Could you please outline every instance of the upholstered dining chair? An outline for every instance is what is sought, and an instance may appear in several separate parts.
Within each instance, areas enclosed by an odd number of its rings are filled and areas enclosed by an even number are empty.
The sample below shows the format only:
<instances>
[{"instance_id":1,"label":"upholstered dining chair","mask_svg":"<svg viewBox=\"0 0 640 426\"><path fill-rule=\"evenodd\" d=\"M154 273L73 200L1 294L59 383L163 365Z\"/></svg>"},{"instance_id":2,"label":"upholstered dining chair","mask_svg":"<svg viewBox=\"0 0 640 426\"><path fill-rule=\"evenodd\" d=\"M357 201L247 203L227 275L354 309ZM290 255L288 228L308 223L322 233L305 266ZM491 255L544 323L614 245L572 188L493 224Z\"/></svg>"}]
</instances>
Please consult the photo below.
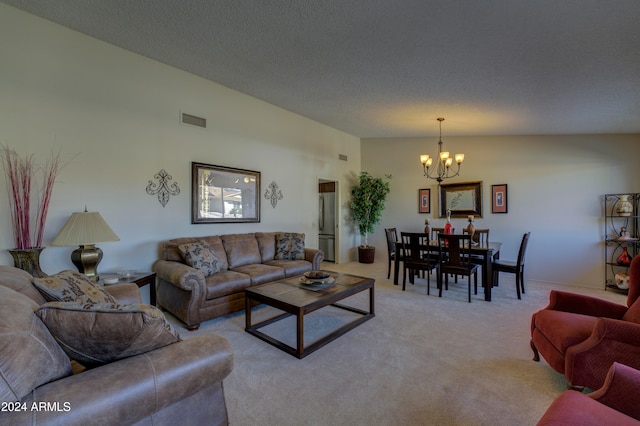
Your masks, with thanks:
<instances>
[{"instance_id":1,"label":"upholstered dining chair","mask_svg":"<svg viewBox=\"0 0 640 426\"><path fill-rule=\"evenodd\" d=\"M403 279L403 285L402 290L404 291L406 287L406 279L408 274L411 285L414 284L415 276L418 271L426 272L427 284L427 294L430 295L430 271L439 269L439 263L432 261L428 255L424 255L429 252L429 235L426 233L415 233L401 232L402 255L404 268ZM438 272L437 277L438 288L441 288L440 274Z\"/></svg>"},{"instance_id":2,"label":"upholstered dining chair","mask_svg":"<svg viewBox=\"0 0 640 426\"><path fill-rule=\"evenodd\" d=\"M496 259L492 261L493 284L494 286L498 286L499 273L502 272L511 273L515 274L517 295L518 299L521 299L521 293L525 293L524 278L525 255L528 242L530 236L530 232L528 232L523 235L520 246L517 259L516 261L512 261L500 259Z\"/></svg>"},{"instance_id":3,"label":"upholstered dining chair","mask_svg":"<svg viewBox=\"0 0 640 426\"><path fill-rule=\"evenodd\" d=\"M468 301L471 302L471 277L473 274L474 280L474 291L477 295L477 272L480 266L473 263L471 257L470 249L471 245L471 236L467 234L466 235L454 234L446 234L440 233L438 236L438 241L440 265L440 274L444 276L444 287L448 290L448 273L457 277L459 275L468 277ZM440 297L442 294L442 283L440 283L439 291Z\"/></svg>"},{"instance_id":4,"label":"upholstered dining chair","mask_svg":"<svg viewBox=\"0 0 640 426\"><path fill-rule=\"evenodd\" d=\"M564 375L570 388L581 390L585 387L595 390L602 386L609 369L615 361L640 370L640 297L640 255L633 257L629 270L630 282L626 306L590 296L560 291L551 290L549 305L531 316L531 347L534 353L534 361L540 361L540 354L553 369Z\"/></svg>"},{"instance_id":5,"label":"upholstered dining chair","mask_svg":"<svg viewBox=\"0 0 640 426\"><path fill-rule=\"evenodd\" d=\"M392 261L397 262L402 261L402 258L396 260L396 243L398 240L397 232L396 228L385 228L386 239L387 243L388 255L388 270L387 279L390 279L391 265Z\"/></svg>"}]
</instances>

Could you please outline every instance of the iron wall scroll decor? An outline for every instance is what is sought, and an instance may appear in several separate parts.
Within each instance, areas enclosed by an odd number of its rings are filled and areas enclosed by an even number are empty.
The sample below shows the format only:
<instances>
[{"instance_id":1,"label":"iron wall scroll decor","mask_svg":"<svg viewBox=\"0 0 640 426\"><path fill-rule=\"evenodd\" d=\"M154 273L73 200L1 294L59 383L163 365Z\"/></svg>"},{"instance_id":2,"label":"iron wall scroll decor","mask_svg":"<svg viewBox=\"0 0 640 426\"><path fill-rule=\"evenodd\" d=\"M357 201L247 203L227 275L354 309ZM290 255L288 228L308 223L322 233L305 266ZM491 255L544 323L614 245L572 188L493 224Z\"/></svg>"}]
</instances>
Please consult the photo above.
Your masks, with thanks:
<instances>
[{"instance_id":1,"label":"iron wall scroll decor","mask_svg":"<svg viewBox=\"0 0 640 426\"><path fill-rule=\"evenodd\" d=\"M192 167L192 224L211 223L260 222L260 172L193 162Z\"/></svg>"},{"instance_id":2,"label":"iron wall scroll decor","mask_svg":"<svg viewBox=\"0 0 640 426\"><path fill-rule=\"evenodd\" d=\"M146 192L150 195L157 195L158 200L164 208L169 201L170 195L177 196L180 192L177 182L168 183L174 178L163 169L154 175L154 178L159 181L155 183L150 179L146 188Z\"/></svg>"},{"instance_id":3,"label":"iron wall scroll decor","mask_svg":"<svg viewBox=\"0 0 640 426\"><path fill-rule=\"evenodd\" d=\"M482 217L482 181L475 181L475 182L444 184L440 184L439 205L439 211L440 217L445 217L449 208L451 211L451 217L462 218L467 218L470 214L477 218Z\"/></svg>"},{"instance_id":4,"label":"iron wall scroll decor","mask_svg":"<svg viewBox=\"0 0 640 426\"><path fill-rule=\"evenodd\" d=\"M267 190L266 190L264 195L266 199L270 200L272 207L275 208L278 201L283 199L283 195L276 182L272 181L269 185Z\"/></svg>"}]
</instances>

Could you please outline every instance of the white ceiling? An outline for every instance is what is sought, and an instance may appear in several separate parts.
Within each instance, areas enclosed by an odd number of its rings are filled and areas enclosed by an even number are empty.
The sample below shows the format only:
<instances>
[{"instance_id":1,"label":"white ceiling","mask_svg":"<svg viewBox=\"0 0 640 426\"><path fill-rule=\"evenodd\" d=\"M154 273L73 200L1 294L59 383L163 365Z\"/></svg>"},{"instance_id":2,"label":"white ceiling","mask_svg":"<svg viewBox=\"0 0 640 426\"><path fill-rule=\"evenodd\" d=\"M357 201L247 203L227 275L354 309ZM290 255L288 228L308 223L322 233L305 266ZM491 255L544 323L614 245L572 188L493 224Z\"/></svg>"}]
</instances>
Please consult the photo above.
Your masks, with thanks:
<instances>
[{"instance_id":1,"label":"white ceiling","mask_svg":"<svg viewBox=\"0 0 640 426\"><path fill-rule=\"evenodd\" d=\"M496 135L640 133L640 0L191 0L1 0L10 5L126 49L195 74L359 137L407 137L432 136L438 133L437 117L444 116L443 135Z\"/></svg>"}]
</instances>

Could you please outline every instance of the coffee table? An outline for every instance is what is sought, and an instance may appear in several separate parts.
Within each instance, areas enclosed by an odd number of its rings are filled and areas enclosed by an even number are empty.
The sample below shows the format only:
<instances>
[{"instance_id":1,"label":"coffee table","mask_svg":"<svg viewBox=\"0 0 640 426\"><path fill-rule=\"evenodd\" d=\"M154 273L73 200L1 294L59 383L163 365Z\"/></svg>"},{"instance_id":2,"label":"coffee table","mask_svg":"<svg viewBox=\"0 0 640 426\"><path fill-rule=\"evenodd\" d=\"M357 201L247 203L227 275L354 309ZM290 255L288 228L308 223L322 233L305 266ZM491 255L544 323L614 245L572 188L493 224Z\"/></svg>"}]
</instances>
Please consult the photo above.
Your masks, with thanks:
<instances>
[{"instance_id":1,"label":"coffee table","mask_svg":"<svg viewBox=\"0 0 640 426\"><path fill-rule=\"evenodd\" d=\"M374 317L374 279L338 273L331 272L331 276L336 282L328 286L308 286L301 283L301 277L295 277L251 287L245 290L246 300L246 326L245 331L300 359L315 351L366 321ZM351 321L305 347L304 342L304 319L305 315L327 306L331 306L350 311L361 315L356 319ZM292 347L281 341L264 333L259 329L290 316L296 316L296 339L297 347ZM283 311L284 313L252 325L251 308L256 302L263 303ZM365 290L369 290L369 311L335 303Z\"/></svg>"}]
</instances>

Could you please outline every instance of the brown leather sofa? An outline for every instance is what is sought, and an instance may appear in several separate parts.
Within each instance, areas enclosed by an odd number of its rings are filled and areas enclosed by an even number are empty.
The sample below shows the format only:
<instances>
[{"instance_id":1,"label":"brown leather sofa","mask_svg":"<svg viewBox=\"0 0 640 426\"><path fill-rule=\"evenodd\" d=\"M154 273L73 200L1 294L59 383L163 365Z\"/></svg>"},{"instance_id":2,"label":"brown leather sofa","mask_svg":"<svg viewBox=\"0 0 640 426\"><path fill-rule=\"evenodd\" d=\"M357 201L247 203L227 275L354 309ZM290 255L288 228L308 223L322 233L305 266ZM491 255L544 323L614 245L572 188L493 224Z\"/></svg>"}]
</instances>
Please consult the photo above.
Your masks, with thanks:
<instances>
[{"instance_id":1,"label":"brown leather sofa","mask_svg":"<svg viewBox=\"0 0 640 426\"><path fill-rule=\"evenodd\" d=\"M161 243L159 260L154 264L154 270L157 274L157 304L185 323L189 330L196 330L201 322L244 309L245 305L244 289L253 286L293 276L297 276L312 270L318 270L324 257L323 251L304 247L304 260L276 260L276 232L258 232L251 233L174 239ZM186 264L178 246L187 243L192 243L203 240L210 246L219 262L219 272L205 277L203 272Z\"/></svg>"},{"instance_id":2,"label":"brown leather sofa","mask_svg":"<svg viewBox=\"0 0 640 426\"><path fill-rule=\"evenodd\" d=\"M179 341L157 349L90 369L84 369L71 362L44 324L34 312L46 301L31 282L32 276L20 269L0 265L0 404L0 424L5 425L206 425L227 425L228 421L222 381L233 369L233 355L228 341L221 336L209 334ZM124 284L104 287L106 291L122 304L141 303L138 287L134 284Z\"/></svg>"}]
</instances>

